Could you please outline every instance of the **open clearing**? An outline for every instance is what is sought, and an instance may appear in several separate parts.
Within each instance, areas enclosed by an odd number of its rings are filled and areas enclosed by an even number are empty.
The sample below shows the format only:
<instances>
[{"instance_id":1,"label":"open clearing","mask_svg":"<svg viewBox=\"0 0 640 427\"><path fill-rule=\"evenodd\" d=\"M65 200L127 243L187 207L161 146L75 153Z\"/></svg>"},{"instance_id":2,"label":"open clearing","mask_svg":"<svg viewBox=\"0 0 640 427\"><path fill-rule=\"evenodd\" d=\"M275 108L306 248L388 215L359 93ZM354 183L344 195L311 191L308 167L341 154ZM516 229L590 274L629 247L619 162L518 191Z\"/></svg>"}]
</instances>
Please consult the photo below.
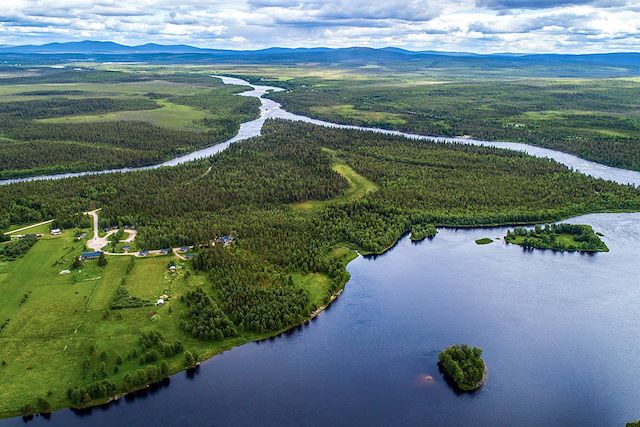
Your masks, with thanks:
<instances>
[{"instance_id":1,"label":"open clearing","mask_svg":"<svg viewBox=\"0 0 640 427\"><path fill-rule=\"evenodd\" d=\"M156 126L179 129L196 130L206 130L205 126L195 123L195 121L203 119L208 116L206 112L192 107L173 103L166 100L155 100L162 107L151 110L127 111L120 111L101 114L89 115L78 115L44 119L40 120L41 122L60 123L98 122L111 121L141 121L150 123Z\"/></svg>"},{"instance_id":2,"label":"open clearing","mask_svg":"<svg viewBox=\"0 0 640 427\"><path fill-rule=\"evenodd\" d=\"M333 203L340 203L347 202L359 199L363 197L367 194L378 190L378 186L374 183L363 176L359 174L346 164L337 160L337 153L328 149L323 150L327 152L334 158L334 162L332 169L342 176L343 178L347 180L349 185L342 196L328 200L323 200L307 201L294 204L294 208L302 210L315 210Z\"/></svg>"}]
</instances>

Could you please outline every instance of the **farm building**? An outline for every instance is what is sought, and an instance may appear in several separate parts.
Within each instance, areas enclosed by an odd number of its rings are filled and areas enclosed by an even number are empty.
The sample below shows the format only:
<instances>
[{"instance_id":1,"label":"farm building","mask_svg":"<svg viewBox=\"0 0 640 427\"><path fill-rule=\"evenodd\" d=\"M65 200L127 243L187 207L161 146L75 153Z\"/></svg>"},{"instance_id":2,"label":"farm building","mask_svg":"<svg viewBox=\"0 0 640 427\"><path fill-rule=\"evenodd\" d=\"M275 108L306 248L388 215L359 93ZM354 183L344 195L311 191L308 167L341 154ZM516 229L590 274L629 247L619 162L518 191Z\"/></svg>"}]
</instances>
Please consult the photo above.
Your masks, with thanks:
<instances>
[{"instance_id":1,"label":"farm building","mask_svg":"<svg viewBox=\"0 0 640 427\"><path fill-rule=\"evenodd\" d=\"M88 260L95 259L99 258L102 253L101 251L95 251L91 252L88 252L82 253L80 259L83 260Z\"/></svg>"}]
</instances>

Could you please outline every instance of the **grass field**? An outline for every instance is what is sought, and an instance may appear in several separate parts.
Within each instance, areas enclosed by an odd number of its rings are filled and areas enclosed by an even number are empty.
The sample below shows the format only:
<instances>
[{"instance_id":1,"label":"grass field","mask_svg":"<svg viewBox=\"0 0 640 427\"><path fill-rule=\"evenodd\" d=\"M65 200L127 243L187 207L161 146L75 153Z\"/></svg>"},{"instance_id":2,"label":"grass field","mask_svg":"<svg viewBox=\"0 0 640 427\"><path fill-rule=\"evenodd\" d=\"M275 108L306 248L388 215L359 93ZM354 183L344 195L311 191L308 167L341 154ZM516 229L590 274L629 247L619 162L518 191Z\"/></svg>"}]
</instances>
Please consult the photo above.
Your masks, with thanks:
<instances>
[{"instance_id":1,"label":"grass field","mask_svg":"<svg viewBox=\"0 0 640 427\"><path fill-rule=\"evenodd\" d=\"M347 181L349 186L342 196L330 200L312 201L307 201L295 204L294 208L302 210L311 211L317 210L327 205L352 201L363 197L367 194L378 190L378 186L376 184L356 172L350 167L338 159L336 152L325 148L324 151L330 154L334 159L332 169L343 177Z\"/></svg>"},{"instance_id":2,"label":"grass field","mask_svg":"<svg viewBox=\"0 0 640 427\"><path fill-rule=\"evenodd\" d=\"M136 358L127 361L126 355L134 349L142 332L154 330L163 332L167 342L181 341L185 348L205 358L250 340L265 338L268 334L246 334L220 341L201 341L185 335L178 325L184 309L179 297L188 290L201 287L213 294L206 274L198 274L192 270L189 263L177 260L177 272L168 272L169 256L142 258L110 256L106 267L98 267L96 261L85 261L83 267L68 274L58 274L63 270L68 269L75 256L84 250L84 241L74 241L76 230L68 230L59 236L45 235L22 257L14 261L0 263L0 325L8 320L0 334L0 360L7 364L0 367L0 417L16 415L25 403L33 405L38 398L46 399L54 408L68 406L66 391L69 386L80 386L95 382L94 373L105 370L110 381L120 385L124 374L132 373L142 367ZM307 274L293 273L294 281L309 292L309 312L321 305L329 293L330 279L322 274ZM154 302L162 293L170 296L166 304L160 307L152 306L110 311L110 303L116 289L122 282L130 294ZM173 373L184 368L183 353L165 359ZM125 359L121 365L115 365L117 355ZM90 361L87 369L82 368L86 358ZM47 224L33 229L43 232ZM102 361L101 352L106 352L106 359ZM346 252L335 255L344 258Z\"/></svg>"},{"instance_id":3,"label":"grass field","mask_svg":"<svg viewBox=\"0 0 640 427\"><path fill-rule=\"evenodd\" d=\"M311 108L311 111L321 116L338 116L344 121L354 124L367 124L376 123L383 126L401 126L407 123L401 115L393 113L374 111L358 110L352 105L346 105L320 106Z\"/></svg>"},{"instance_id":4,"label":"grass field","mask_svg":"<svg viewBox=\"0 0 640 427\"><path fill-rule=\"evenodd\" d=\"M207 116L207 112L190 106L176 104L166 100L157 100L156 102L162 107L151 110L129 111L122 111L91 115L78 115L44 119L40 122L61 123L98 122L123 120L124 121L140 121L147 122L155 126L189 130L196 130L205 131L206 127L195 122L203 119Z\"/></svg>"}]
</instances>

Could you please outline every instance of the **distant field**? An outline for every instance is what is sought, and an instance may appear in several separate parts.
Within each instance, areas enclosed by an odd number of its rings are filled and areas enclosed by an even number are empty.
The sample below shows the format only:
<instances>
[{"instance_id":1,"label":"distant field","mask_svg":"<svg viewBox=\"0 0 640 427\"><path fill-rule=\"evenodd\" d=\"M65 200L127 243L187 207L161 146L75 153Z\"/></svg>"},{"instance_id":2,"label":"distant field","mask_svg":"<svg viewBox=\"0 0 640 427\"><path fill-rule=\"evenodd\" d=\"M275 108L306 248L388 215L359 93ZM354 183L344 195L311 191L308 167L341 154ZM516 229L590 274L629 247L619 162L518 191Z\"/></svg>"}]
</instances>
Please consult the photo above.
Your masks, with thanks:
<instances>
[{"instance_id":1,"label":"distant field","mask_svg":"<svg viewBox=\"0 0 640 427\"><path fill-rule=\"evenodd\" d=\"M91 71L76 72L63 70L53 74L33 74L0 80L0 178L155 164L184 153L221 142L233 136L241 123L257 117L259 100L234 95L244 88L225 85L219 80L203 74L168 72L155 75L148 72L113 72Z\"/></svg>"},{"instance_id":2,"label":"distant field","mask_svg":"<svg viewBox=\"0 0 640 427\"><path fill-rule=\"evenodd\" d=\"M41 122L48 123L68 123L91 122L126 121L141 121L149 123L155 126L186 130L198 130L203 131L208 129L203 125L197 123L207 117L207 112L188 106L175 104L165 100L158 100L157 102L161 108L151 110L131 111L122 111L93 115L78 115L56 118L42 119Z\"/></svg>"},{"instance_id":3,"label":"distant field","mask_svg":"<svg viewBox=\"0 0 640 427\"><path fill-rule=\"evenodd\" d=\"M640 170L640 82L634 77L592 79L524 76L509 69L498 70L486 76L453 70L386 70L377 68L319 69L312 67L297 69L290 67L245 67L228 65L224 71L256 81L265 82L287 88L285 92L272 93L268 96L280 102L287 110L335 122L385 128L430 135L453 136L469 135L481 139L523 142L571 153L587 159L618 167Z\"/></svg>"}]
</instances>

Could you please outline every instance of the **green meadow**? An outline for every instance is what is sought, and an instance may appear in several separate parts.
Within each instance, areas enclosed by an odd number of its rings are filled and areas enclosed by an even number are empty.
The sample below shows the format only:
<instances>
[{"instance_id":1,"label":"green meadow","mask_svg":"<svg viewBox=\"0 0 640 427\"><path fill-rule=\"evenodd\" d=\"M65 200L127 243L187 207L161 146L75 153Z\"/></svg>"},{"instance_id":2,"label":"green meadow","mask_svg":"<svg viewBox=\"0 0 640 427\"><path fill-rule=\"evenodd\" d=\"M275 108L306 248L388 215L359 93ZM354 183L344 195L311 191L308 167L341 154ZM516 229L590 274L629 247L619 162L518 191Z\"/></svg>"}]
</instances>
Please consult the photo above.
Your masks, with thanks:
<instances>
[{"instance_id":1,"label":"green meadow","mask_svg":"<svg viewBox=\"0 0 640 427\"><path fill-rule=\"evenodd\" d=\"M14 261L0 261L0 325L5 324L0 336L0 417L17 415L26 403L34 407L39 398L46 400L53 409L69 405L66 395L68 387L88 385L102 379L101 372L106 372L108 380L120 385L125 374L131 374L142 368L138 358L127 359L131 351L137 348L142 332L160 331L168 343L180 341L186 350L203 359L237 345L270 335L249 333L219 341L203 341L192 338L179 328L186 307L180 300L181 295L198 287L211 290L207 274L194 272L189 263L167 256L143 258L127 256L109 256L107 266L99 267L96 261L85 261L82 267L67 274L59 273L69 268L75 257L84 250L84 242L73 238L78 230L69 230L58 236L48 236L49 225L44 225L28 231L47 233L23 256ZM324 303L329 292L330 280L322 273L298 274L292 275L296 283L306 289L310 297L309 310ZM169 295L166 305L111 310L110 305L117 287L123 285L130 295L152 302L164 294ZM169 364L170 373L184 369L184 351L176 355L161 359ZM169 272L168 265L173 259L177 267L176 273Z\"/></svg>"}]
</instances>

